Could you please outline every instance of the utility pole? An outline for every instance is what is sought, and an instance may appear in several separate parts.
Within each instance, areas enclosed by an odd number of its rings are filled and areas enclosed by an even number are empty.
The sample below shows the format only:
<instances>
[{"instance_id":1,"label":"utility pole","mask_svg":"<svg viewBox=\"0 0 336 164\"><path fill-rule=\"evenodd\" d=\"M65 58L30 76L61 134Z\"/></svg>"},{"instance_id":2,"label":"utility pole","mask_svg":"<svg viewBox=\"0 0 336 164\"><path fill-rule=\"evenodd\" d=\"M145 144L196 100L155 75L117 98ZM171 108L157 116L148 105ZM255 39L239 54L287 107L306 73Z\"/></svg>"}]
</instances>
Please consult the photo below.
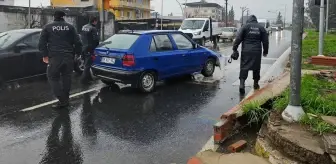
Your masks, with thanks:
<instances>
[{"instance_id":1,"label":"utility pole","mask_svg":"<svg viewBox=\"0 0 336 164\"><path fill-rule=\"evenodd\" d=\"M163 30L163 0L161 2L161 30Z\"/></svg>"},{"instance_id":2,"label":"utility pole","mask_svg":"<svg viewBox=\"0 0 336 164\"><path fill-rule=\"evenodd\" d=\"M28 27L30 30L31 26L31 0L29 0L28 14Z\"/></svg>"},{"instance_id":3,"label":"utility pole","mask_svg":"<svg viewBox=\"0 0 336 164\"><path fill-rule=\"evenodd\" d=\"M225 14L226 20L226 27L228 27L228 0L225 0L225 5L226 5L225 9L226 15Z\"/></svg>"},{"instance_id":4,"label":"utility pole","mask_svg":"<svg viewBox=\"0 0 336 164\"><path fill-rule=\"evenodd\" d=\"M246 16L249 17L249 10L247 8L247 10L246 13L247 11Z\"/></svg>"},{"instance_id":5,"label":"utility pole","mask_svg":"<svg viewBox=\"0 0 336 164\"><path fill-rule=\"evenodd\" d=\"M326 35L328 33L329 19L329 0L327 0L327 9L326 13L327 11L326 16Z\"/></svg>"},{"instance_id":6,"label":"utility pole","mask_svg":"<svg viewBox=\"0 0 336 164\"><path fill-rule=\"evenodd\" d=\"M302 37L303 33L304 15L304 0L293 0L293 14L292 18L293 22L292 24L293 28L292 33L291 50L290 61L291 68L290 73L290 101L288 105L281 115L283 119L289 122L295 122L299 121L304 114L301 104L300 92L301 90L301 72L302 50Z\"/></svg>"},{"instance_id":7,"label":"utility pole","mask_svg":"<svg viewBox=\"0 0 336 164\"><path fill-rule=\"evenodd\" d=\"M319 51L318 56L323 56L324 42L324 20L325 22L324 16L325 12L324 14L325 3L324 5L324 0L321 0L320 11L319 29Z\"/></svg>"}]
</instances>

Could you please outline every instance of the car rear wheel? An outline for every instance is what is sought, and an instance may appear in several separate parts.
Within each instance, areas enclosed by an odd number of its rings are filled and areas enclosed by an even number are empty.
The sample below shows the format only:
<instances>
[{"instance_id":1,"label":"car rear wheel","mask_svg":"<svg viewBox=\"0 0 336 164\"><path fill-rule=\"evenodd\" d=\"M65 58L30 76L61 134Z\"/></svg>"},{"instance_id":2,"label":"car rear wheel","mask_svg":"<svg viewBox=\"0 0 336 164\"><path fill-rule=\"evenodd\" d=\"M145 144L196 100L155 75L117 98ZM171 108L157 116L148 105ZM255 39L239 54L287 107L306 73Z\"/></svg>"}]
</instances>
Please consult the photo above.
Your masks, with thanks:
<instances>
[{"instance_id":1,"label":"car rear wheel","mask_svg":"<svg viewBox=\"0 0 336 164\"><path fill-rule=\"evenodd\" d=\"M101 79L103 80L100 81L109 86L116 84L115 83L114 81L113 81Z\"/></svg>"},{"instance_id":2,"label":"car rear wheel","mask_svg":"<svg viewBox=\"0 0 336 164\"><path fill-rule=\"evenodd\" d=\"M74 71L79 74L82 74L83 70L84 70L85 62L81 55L77 55L75 58Z\"/></svg>"},{"instance_id":3,"label":"car rear wheel","mask_svg":"<svg viewBox=\"0 0 336 164\"><path fill-rule=\"evenodd\" d=\"M214 72L215 68L215 64L216 64L214 59L209 58L206 62L201 73L202 73L203 76L208 77L212 76Z\"/></svg>"},{"instance_id":4,"label":"car rear wheel","mask_svg":"<svg viewBox=\"0 0 336 164\"><path fill-rule=\"evenodd\" d=\"M156 76L154 72L143 72L141 76L140 77L138 87L140 90L141 91L145 93L149 93L153 91L154 91L156 84Z\"/></svg>"}]
</instances>

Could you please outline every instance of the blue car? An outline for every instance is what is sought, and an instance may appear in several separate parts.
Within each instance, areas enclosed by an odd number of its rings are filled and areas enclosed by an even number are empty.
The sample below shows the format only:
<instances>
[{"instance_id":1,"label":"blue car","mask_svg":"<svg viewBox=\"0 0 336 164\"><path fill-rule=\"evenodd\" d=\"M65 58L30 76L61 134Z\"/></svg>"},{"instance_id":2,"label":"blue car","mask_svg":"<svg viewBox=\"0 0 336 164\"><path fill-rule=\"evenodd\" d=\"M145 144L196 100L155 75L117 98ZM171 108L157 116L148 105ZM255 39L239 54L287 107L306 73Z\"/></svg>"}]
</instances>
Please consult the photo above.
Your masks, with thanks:
<instances>
[{"instance_id":1,"label":"blue car","mask_svg":"<svg viewBox=\"0 0 336 164\"><path fill-rule=\"evenodd\" d=\"M152 31L148 31L128 33L119 33L114 35L103 42L95 49L95 54L93 57L93 62L92 71L94 75L101 79L102 82L108 85L112 85L116 82L126 84L130 84L134 87L139 89L143 92L152 92L155 88L157 81L177 76L192 74L196 72L201 72L204 76L208 77L213 75L216 66L220 66L219 59L220 55L206 48L200 46L193 41L188 36L181 32L177 31L172 31L154 30Z\"/></svg>"}]
</instances>

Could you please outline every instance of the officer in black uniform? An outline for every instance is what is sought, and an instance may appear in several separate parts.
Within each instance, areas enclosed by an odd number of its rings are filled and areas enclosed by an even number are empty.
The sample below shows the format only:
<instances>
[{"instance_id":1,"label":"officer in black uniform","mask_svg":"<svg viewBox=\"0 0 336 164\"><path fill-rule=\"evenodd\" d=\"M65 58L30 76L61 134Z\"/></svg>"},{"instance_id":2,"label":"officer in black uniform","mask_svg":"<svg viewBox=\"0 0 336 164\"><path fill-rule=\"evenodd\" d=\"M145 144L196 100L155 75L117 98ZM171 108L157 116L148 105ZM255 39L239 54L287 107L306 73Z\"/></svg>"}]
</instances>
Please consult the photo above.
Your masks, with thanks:
<instances>
[{"instance_id":1,"label":"officer in black uniform","mask_svg":"<svg viewBox=\"0 0 336 164\"><path fill-rule=\"evenodd\" d=\"M83 73L81 78L81 82L84 84L88 84L87 83L92 80L91 74L90 73L90 69L93 62L91 57L93 54L94 50L99 44L98 30L97 30L96 26L98 22L97 18L96 17L92 17L91 19L90 17L90 22L82 27L81 36L83 44L83 53L82 53L85 60L85 63Z\"/></svg>"},{"instance_id":2,"label":"officer in black uniform","mask_svg":"<svg viewBox=\"0 0 336 164\"><path fill-rule=\"evenodd\" d=\"M267 56L269 48L269 42L268 35L265 28L259 24L255 15L251 15L244 26L240 29L233 45L234 54L237 54L239 45L242 43L241 53L240 74L239 78L240 82L239 90L241 94L245 94L245 81L248 77L248 73L251 69L253 71L254 89L258 89L260 88L259 84L262 54L265 58Z\"/></svg>"},{"instance_id":3,"label":"officer in black uniform","mask_svg":"<svg viewBox=\"0 0 336 164\"><path fill-rule=\"evenodd\" d=\"M47 76L50 84L55 95L60 102L52 106L54 108L63 108L69 106L69 94L71 87L71 82L72 74L74 67L74 57L75 53L81 53L82 49L82 44L74 26L68 23L64 19L65 13L62 11L55 11L54 16L54 21L51 23L46 25L42 30L38 46L40 51L43 53L43 61L48 64L47 71Z\"/></svg>"}]
</instances>

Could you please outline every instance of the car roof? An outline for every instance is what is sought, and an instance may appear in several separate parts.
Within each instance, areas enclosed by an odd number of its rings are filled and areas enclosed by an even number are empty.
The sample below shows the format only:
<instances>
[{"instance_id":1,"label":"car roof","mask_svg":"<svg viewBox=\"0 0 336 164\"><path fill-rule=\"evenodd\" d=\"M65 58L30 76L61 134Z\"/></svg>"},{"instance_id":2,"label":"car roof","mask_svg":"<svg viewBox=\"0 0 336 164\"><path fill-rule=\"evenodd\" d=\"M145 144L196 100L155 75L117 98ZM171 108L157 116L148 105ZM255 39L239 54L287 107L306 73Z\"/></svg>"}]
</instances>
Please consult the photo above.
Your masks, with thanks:
<instances>
[{"instance_id":1,"label":"car roof","mask_svg":"<svg viewBox=\"0 0 336 164\"><path fill-rule=\"evenodd\" d=\"M40 32L43 30L41 29L18 29L14 30L4 31L5 32L12 32L23 33L27 34L36 32Z\"/></svg>"},{"instance_id":2,"label":"car roof","mask_svg":"<svg viewBox=\"0 0 336 164\"><path fill-rule=\"evenodd\" d=\"M139 35L146 34L153 34L168 33L182 33L182 32L175 30L148 30L144 31L139 31L127 32L125 33L141 34Z\"/></svg>"}]
</instances>

